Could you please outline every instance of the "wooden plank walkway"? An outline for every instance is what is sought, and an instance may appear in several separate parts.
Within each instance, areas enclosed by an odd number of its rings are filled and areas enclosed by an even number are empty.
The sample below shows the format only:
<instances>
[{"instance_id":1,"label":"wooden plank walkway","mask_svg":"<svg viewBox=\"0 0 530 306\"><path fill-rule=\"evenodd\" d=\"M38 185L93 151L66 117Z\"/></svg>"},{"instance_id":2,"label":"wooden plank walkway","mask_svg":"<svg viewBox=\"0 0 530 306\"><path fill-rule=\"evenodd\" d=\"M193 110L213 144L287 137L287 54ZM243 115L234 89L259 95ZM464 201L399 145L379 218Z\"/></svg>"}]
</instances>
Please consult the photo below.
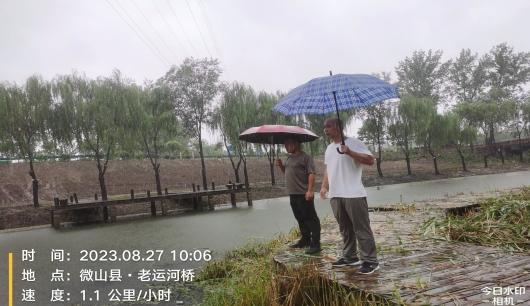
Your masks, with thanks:
<instances>
[{"instance_id":1,"label":"wooden plank walkway","mask_svg":"<svg viewBox=\"0 0 530 306\"><path fill-rule=\"evenodd\" d=\"M67 203L68 199L60 200L55 198L55 206L48 209L50 212L50 220L53 227L59 228L62 221L61 215L64 215L66 212L84 210L102 210L102 222L108 222L110 216L111 221L116 221L116 214L108 211L117 205L143 204L150 204L151 208L151 215L156 217L157 211L156 204L159 203L161 214L166 215L166 202L173 201L180 204L182 200L192 200L195 211L200 204L201 198L206 197L208 209L213 210L213 206L211 203L211 197L219 195L230 195L230 199L232 206L236 206L236 199L235 195L238 193L247 193L248 206L252 206L252 201L250 193L250 188L247 189L243 184L237 184L227 184L226 187L209 190L195 190L191 192L186 192L170 193L166 190L165 194L159 195L150 195L149 192L145 195L135 195L132 190L130 198L104 200L96 200L92 201L82 200L78 202L76 196L76 203Z\"/></svg>"},{"instance_id":2,"label":"wooden plank walkway","mask_svg":"<svg viewBox=\"0 0 530 306\"><path fill-rule=\"evenodd\" d=\"M525 294L511 295L515 304L530 305L530 253L513 254L496 248L456 242L441 241L424 238L418 229L423 222L433 217L443 217L444 209L428 207L419 209L415 208L407 208L401 211L380 211L371 213L370 218L377 244L380 263L380 270L370 275L363 275L356 272L357 268L352 267L332 268L330 263L339 258L342 242L335 220L327 220L322 227L322 242L323 250L319 256L308 257L303 251L284 248L273 258L280 264L288 266L298 266L310 262L317 265L323 275L347 287L382 296L399 304L416 305L493 305L493 294L484 292L485 288L501 287L505 288L525 287Z\"/></svg>"}]
</instances>

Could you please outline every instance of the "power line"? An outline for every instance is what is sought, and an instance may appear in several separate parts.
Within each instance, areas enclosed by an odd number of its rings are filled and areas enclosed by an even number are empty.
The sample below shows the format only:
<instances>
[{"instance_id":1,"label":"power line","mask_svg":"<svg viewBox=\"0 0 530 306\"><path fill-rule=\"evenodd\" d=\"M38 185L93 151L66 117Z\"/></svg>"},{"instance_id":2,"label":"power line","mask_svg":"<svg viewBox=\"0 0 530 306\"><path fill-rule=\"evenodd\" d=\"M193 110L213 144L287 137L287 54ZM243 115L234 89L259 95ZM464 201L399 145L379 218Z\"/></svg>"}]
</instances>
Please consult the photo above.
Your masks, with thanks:
<instances>
[{"instance_id":1,"label":"power line","mask_svg":"<svg viewBox=\"0 0 530 306\"><path fill-rule=\"evenodd\" d=\"M203 35L196 18L190 5L188 1L189 0L185 0L191 15L197 28L200 35L202 41L207 51L207 53L211 56L209 57L213 57L206 43Z\"/></svg>"},{"instance_id":2,"label":"power line","mask_svg":"<svg viewBox=\"0 0 530 306\"><path fill-rule=\"evenodd\" d=\"M136 22L129 14L126 9L122 6L118 0L116 0L116 3L121 9L129 19L133 25L137 27L138 32L142 33L142 34L151 45L165 61L167 65L171 65L171 61L168 60L161 51L155 43L150 39L149 35L148 35L142 31L142 29Z\"/></svg>"},{"instance_id":3,"label":"power line","mask_svg":"<svg viewBox=\"0 0 530 306\"><path fill-rule=\"evenodd\" d=\"M122 15L111 3L109 0L105 0L112 9L120 18L120 19L126 23L129 27L136 35L148 48L164 65L168 65L169 63L165 61L165 59L157 53L155 49L148 43L146 41L142 36Z\"/></svg>"},{"instance_id":4,"label":"power line","mask_svg":"<svg viewBox=\"0 0 530 306\"><path fill-rule=\"evenodd\" d=\"M185 36L188 42L192 48L194 53L198 55L198 51L194 44L192 42L179 19L172 6L169 0L166 0L166 2L175 19Z\"/></svg>"},{"instance_id":5,"label":"power line","mask_svg":"<svg viewBox=\"0 0 530 306\"><path fill-rule=\"evenodd\" d=\"M169 51L172 54L177 58L176 54L174 54L174 52L171 48L163 38L160 34L158 30L155 28L151 22L143 12L136 2L135 0L131 0L131 1L133 4L138 10L147 22L150 27L154 30L154 32L166 47Z\"/></svg>"},{"instance_id":6,"label":"power line","mask_svg":"<svg viewBox=\"0 0 530 306\"><path fill-rule=\"evenodd\" d=\"M169 29L175 39L181 48L185 50L185 53L190 53L188 49L178 36L173 29L173 28L171 25L164 16L160 9L156 4L154 1L153 4L155 7L158 13L166 25Z\"/></svg>"},{"instance_id":7,"label":"power line","mask_svg":"<svg viewBox=\"0 0 530 306\"><path fill-rule=\"evenodd\" d=\"M210 20L212 18L209 18L205 4L202 0L198 0L197 2L200 10L205 19L205 21L206 27L212 39L214 46L214 47L219 55L220 56L222 57L222 52L221 52L217 41L211 25Z\"/></svg>"}]
</instances>

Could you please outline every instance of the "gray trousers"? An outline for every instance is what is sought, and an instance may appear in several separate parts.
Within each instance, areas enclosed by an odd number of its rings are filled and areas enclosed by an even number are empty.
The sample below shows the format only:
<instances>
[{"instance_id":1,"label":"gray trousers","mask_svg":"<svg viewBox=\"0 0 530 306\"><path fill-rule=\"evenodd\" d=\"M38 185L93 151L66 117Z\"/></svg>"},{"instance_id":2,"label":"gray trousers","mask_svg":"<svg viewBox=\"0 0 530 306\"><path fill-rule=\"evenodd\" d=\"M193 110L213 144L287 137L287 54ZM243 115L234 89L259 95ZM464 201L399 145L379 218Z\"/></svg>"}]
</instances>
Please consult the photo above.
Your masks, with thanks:
<instances>
[{"instance_id":1,"label":"gray trousers","mask_svg":"<svg viewBox=\"0 0 530 306\"><path fill-rule=\"evenodd\" d=\"M368 209L368 205L365 197L361 198L339 198L335 197L330 200L333 213L338 223L340 232L343 239L343 258L350 259L357 257L357 242L359 243L360 259L364 261L377 263L376 245L370 225Z\"/></svg>"}]
</instances>

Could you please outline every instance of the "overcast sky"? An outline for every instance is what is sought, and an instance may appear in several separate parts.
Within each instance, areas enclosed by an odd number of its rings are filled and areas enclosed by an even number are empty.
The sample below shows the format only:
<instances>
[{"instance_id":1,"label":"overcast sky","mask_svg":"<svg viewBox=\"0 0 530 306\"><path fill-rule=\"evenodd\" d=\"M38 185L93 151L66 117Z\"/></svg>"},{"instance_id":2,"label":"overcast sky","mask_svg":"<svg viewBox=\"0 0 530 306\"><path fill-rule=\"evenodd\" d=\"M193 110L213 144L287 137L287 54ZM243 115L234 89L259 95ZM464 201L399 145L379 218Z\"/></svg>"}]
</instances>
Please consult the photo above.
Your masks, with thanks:
<instances>
[{"instance_id":1,"label":"overcast sky","mask_svg":"<svg viewBox=\"0 0 530 306\"><path fill-rule=\"evenodd\" d=\"M174 64L179 65L186 56L219 58L223 72L222 80L244 82L259 90L286 91L317 76L327 75L330 69L335 73L367 73L391 71L395 79L394 69L398 62L419 49L439 49L444 51L444 59L454 58L463 47L483 55L498 43L506 42L518 51L530 51L530 37L527 32L530 27L530 1L466 1L462 0L414 1L348 1L270 0L264 1L240 0L0 0L0 80L21 83L29 76L36 73L47 79L76 70L85 73L90 77L107 76L116 68L139 83L159 78Z\"/></svg>"}]
</instances>

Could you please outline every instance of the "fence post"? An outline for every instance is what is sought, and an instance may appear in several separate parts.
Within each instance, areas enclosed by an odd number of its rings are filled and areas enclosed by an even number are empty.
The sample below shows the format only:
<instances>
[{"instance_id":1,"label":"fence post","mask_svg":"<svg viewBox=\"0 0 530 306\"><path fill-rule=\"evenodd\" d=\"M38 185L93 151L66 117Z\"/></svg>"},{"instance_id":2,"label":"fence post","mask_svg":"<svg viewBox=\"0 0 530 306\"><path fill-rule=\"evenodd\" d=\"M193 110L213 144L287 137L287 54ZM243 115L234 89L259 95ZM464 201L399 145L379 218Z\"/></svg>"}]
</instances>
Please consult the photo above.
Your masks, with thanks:
<instances>
[{"instance_id":1,"label":"fence post","mask_svg":"<svg viewBox=\"0 0 530 306\"><path fill-rule=\"evenodd\" d=\"M156 210L155 201L153 200L150 201L151 210L151 214L152 216L156 216ZM147 190L147 197L149 198L151 197L150 192L150 190Z\"/></svg>"}]
</instances>

